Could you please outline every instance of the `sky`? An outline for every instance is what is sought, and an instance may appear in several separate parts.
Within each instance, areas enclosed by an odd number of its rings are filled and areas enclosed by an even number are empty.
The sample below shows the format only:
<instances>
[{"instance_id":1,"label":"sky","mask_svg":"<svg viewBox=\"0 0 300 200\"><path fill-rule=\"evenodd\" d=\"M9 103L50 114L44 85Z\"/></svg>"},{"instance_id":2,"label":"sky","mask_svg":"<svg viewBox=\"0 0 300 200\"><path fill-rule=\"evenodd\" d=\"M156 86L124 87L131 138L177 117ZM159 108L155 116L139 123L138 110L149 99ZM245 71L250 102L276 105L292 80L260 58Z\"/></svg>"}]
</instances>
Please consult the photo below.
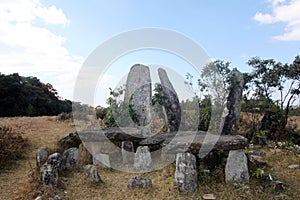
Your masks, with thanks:
<instances>
[{"instance_id":1,"label":"sky","mask_svg":"<svg viewBox=\"0 0 300 200\"><path fill-rule=\"evenodd\" d=\"M291 63L296 55L300 55L300 0L229 0L225 1L215 0L165 0L161 1L145 0L125 0L121 1L87 0L83 1L67 0L0 0L0 73L5 74L18 73L23 76L36 76L43 82L52 84L62 98L73 100L74 88L78 74L84 62L97 47L114 36L132 30L150 27L172 30L184 35L194 41L203 48L211 59L219 59L231 62L232 67L236 67L243 72L252 71L246 63L251 58L257 56L265 59L270 58L286 63ZM135 52L124 56L112 63L110 67L98 82L96 98L91 102L87 102L83 99L74 99L84 103L105 105L105 101L108 95L108 87L114 88L121 80L133 63L153 64L174 65L178 73L184 76L184 70L188 71L189 64L173 55L157 51L153 52L147 50L142 52Z\"/></svg>"}]
</instances>

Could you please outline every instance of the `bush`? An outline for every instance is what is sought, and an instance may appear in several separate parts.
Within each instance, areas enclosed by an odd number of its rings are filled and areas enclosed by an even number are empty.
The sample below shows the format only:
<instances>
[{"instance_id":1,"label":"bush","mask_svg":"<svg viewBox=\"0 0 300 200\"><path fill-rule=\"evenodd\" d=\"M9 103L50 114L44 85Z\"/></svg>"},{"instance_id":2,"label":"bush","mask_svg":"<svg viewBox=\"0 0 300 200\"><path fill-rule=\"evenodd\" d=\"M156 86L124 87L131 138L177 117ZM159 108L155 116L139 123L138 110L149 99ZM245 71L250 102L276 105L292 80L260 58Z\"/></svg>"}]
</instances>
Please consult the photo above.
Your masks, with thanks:
<instances>
[{"instance_id":1,"label":"bush","mask_svg":"<svg viewBox=\"0 0 300 200\"><path fill-rule=\"evenodd\" d=\"M28 140L22 137L23 133L14 130L10 127L6 126L1 126L0 124L0 168L6 161L11 160L15 160L19 158L20 158L22 150L27 144L28 146Z\"/></svg>"}]
</instances>

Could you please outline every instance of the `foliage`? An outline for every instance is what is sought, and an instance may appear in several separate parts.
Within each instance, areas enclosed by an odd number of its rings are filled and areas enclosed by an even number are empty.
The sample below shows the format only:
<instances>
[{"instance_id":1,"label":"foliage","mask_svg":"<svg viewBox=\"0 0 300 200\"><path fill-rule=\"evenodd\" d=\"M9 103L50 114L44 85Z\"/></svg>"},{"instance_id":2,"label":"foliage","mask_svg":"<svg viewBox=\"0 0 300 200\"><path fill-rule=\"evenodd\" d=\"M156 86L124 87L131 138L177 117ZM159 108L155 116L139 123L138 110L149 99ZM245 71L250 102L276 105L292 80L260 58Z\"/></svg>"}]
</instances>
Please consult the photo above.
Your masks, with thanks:
<instances>
[{"instance_id":1,"label":"foliage","mask_svg":"<svg viewBox=\"0 0 300 200\"><path fill-rule=\"evenodd\" d=\"M221 115L226 104L228 92L232 84L231 72L232 72L230 64L231 63L220 60L216 60L206 65L202 70L200 78L198 78L196 85L193 80L193 76L189 73L186 74L186 79L185 83L188 88L193 91L196 97L194 101L198 101L200 111L199 116L199 123L198 130L207 131L210 124L211 117L212 113L216 114ZM213 122L212 127L214 126L218 127L218 122ZM186 104L190 102L186 102Z\"/></svg>"},{"instance_id":2,"label":"foliage","mask_svg":"<svg viewBox=\"0 0 300 200\"><path fill-rule=\"evenodd\" d=\"M297 56L292 64L283 64L272 59L266 59L264 60L257 57L253 58L248 61L248 65L252 66L255 70L251 73L252 83L255 88L254 96L259 99L264 99L268 105L268 109L275 110L271 108L275 105L280 108L275 112L279 112L282 117L279 121L280 123L280 128L284 129L287 124L290 107L296 99L300 94L300 57Z\"/></svg>"},{"instance_id":3,"label":"foliage","mask_svg":"<svg viewBox=\"0 0 300 200\"><path fill-rule=\"evenodd\" d=\"M0 128L0 166L1 166L6 162L9 160L14 160L20 157L21 154L23 149L28 143L27 139L23 138L23 133L14 130L10 127L1 125Z\"/></svg>"},{"instance_id":4,"label":"foliage","mask_svg":"<svg viewBox=\"0 0 300 200\"><path fill-rule=\"evenodd\" d=\"M0 117L17 116L31 116L52 115L56 115L63 112L71 112L72 108L71 105L71 101L67 100L61 100L57 92L50 83L44 84L38 78L34 77L24 77L20 76L16 73L9 75L0 74Z\"/></svg>"},{"instance_id":5,"label":"foliage","mask_svg":"<svg viewBox=\"0 0 300 200\"><path fill-rule=\"evenodd\" d=\"M292 134L287 126L290 113L293 104L300 95L300 59L298 55L291 64L278 62L272 59L262 59L258 57L253 58L248 61L249 66L253 67L253 71L250 73L245 75L247 81L247 86L245 87L244 102L241 109L246 113L251 121L245 134L253 141L256 141L255 137L259 135L260 131L265 131L268 138L275 140L280 140L289 138ZM259 114L265 114L261 121L259 121Z\"/></svg>"}]
</instances>

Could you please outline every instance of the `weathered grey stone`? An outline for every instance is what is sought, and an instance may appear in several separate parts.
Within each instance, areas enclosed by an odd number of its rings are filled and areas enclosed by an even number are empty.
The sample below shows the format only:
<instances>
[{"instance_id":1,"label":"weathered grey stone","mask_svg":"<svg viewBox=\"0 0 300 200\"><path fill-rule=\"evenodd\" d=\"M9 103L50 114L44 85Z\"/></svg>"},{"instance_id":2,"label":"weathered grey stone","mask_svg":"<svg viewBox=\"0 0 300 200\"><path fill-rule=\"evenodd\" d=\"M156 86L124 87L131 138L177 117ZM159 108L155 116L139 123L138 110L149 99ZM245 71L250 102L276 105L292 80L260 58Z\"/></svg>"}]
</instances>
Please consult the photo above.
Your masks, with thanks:
<instances>
[{"instance_id":1,"label":"weathered grey stone","mask_svg":"<svg viewBox=\"0 0 300 200\"><path fill-rule=\"evenodd\" d=\"M165 163L172 163L176 161L176 153L173 153L169 151L165 151L167 150L164 148L162 148L161 151L161 160Z\"/></svg>"},{"instance_id":2,"label":"weathered grey stone","mask_svg":"<svg viewBox=\"0 0 300 200\"><path fill-rule=\"evenodd\" d=\"M151 113L152 97L151 80L149 67L139 64L135 64L130 70L127 78L125 95L124 99L126 104L128 105L128 109L131 108L134 110L134 116L128 116L128 121L123 124L124 127L136 127L140 128L141 133L146 136L151 134L150 128L151 118L152 118Z\"/></svg>"},{"instance_id":3,"label":"weathered grey stone","mask_svg":"<svg viewBox=\"0 0 300 200\"><path fill-rule=\"evenodd\" d=\"M95 154L93 157L93 165L98 166L104 168L111 168L110 157L108 154L104 154L98 153L99 154Z\"/></svg>"},{"instance_id":4,"label":"weathered grey stone","mask_svg":"<svg viewBox=\"0 0 300 200\"><path fill-rule=\"evenodd\" d=\"M93 162L93 158L91 154L85 147L83 144L84 143L80 144L79 149L79 165L82 166L89 164L92 164Z\"/></svg>"},{"instance_id":5,"label":"weathered grey stone","mask_svg":"<svg viewBox=\"0 0 300 200\"><path fill-rule=\"evenodd\" d=\"M179 188L180 191L184 192L193 191L197 189L198 183L198 177L196 167L196 159L194 155L190 153L178 153L176 156L176 166L175 177L174 186L175 188Z\"/></svg>"},{"instance_id":6,"label":"weathered grey stone","mask_svg":"<svg viewBox=\"0 0 300 200\"><path fill-rule=\"evenodd\" d=\"M132 142L130 141L126 141L122 142L122 148L121 152L122 154L123 164L128 165L133 165L134 161L134 147Z\"/></svg>"},{"instance_id":7,"label":"weathered grey stone","mask_svg":"<svg viewBox=\"0 0 300 200\"><path fill-rule=\"evenodd\" d=\"M70 133L62 137L58 142L58 149L61 153L62 152L68 149L73 147L77 147L77 149L82 142L77 132L73 132L71 133Z\"/></svg>"},{"instance_id":8,"label":"weathered grey stone","mask_svg":"<svg viewBox=\"0 0 300 200\"><path fill-rule=\"evenodd\" d=\"M75 147L71 147L73 148L68 149L63 152L62 161L63 159L63 167L65 170L72 169L78 167L79 163L79 149Z\"/></svg>"},{"instance_id":9,"label":"weathered grey stone","mask_svg":"<svg viewBox=\"0 0 300 200\"><path fill-rule=\"evenodd\" d=\"M55 168L58 172L62 172L63 169L62 164L62 157L60 153L54 153L50 155L47 160L47 164L51 165L54 170Z\"/></svg>"},{"instance_id":10,"label":"weathered grey stone","mask_svg":"<svg viewBox=\"0 0 300 200\"><path fill-rule=\"evenodd\" d=\"M228 113L226 117L225 118L224 125L221 134L237 134L239 126L240 114L242 102L242 94L244 81L243 76L244 75L240 72L235 68L234 68L231 73L231 85L229 93L227 99L227 105Z\"/></svg>"},{"instance_id":11,"label":"weathered grey stone","mask_svg":"<svg viewBox=\"0 0 300 200\"><path fill-rule=\"evenodd\" d=\"M51 164L46 163L42 166L41 171L41 180L43 184L44 187L57 187L58 183L58 179L59 179L58 175L58 171L56 167L55 166Z\"/></svg>"},{"instance_id":12,"label":"weathered grey stone","mask_svg":"<svg viewBox=\"0 0 300 200\"><path fill-rule=\"evenodd\" d=\"M159 77L161 82L162 90L162 94L161 94L163 102L163 106L165 110L166 114L168 129L169 127L169 132L175 132L179 130L179 128L181 120L181 110L179 101L178 96L173 86L168 77L167 73L164 69L160 68L158 70Z\"/></svg>"},{"instance_id":13,"label":"weathered grey stone","mask_svg":"<svg viewBox=\"0 0 300 200\"><path fill-rule=\"evenodd\" d=\"M225 168L225 179L226 183L237 182L248 183L249 181L249 176L248 169L247 158L244 152L237 150L233 150L231 151L230 151L228 156L227 161Z\"/></svg>"},{"instance_id":14,"label":"weathered grey stone","mask_svg":"<svg viewBox=\"0 0 300 200\"><path fill-rule=\"evenodd\" d=\"M101 180L100 175L99 177L97 166L93 165L86 165L84 166L85 180L87 182L100 182Z\"/></svg>"},{"instance_id":15,"label":"weathered grey stone","mask_svg":"<svg viewBox=\"0 0 300 200\"><path fill-rule=\"evenodd\" d=\"M47 147L39 147L41 148L37 149L36 154L36 164L39 169L43 164L45 164L47 160L49 155L48 156L49 152Z\"/></svg>"},{"instance_id":16,"label":"weathered grey stone","mask_svg":"<svg viewBox=\"0 0 300 200\"><path fill-rule=\"evenodd\" d=\"M137 176L135 176L129 180L128 183L127 187L130 189L137 188L135 187L143 188L152 187L152 180L150 179L144 178Z\"/></svg>"},{"instance_id":17,"label":"weathered grey stone","mask_svg":"<svg viewBox=\"0 0 300 200\"><path fill-rule=\"evenodd\" d=\"M150 152L148 146L140 146L139 148L138 146L136 153L135 152L134 163L134 170L137 172L146 172L153 171L154 169Z\"/></svg>"}]
</instances>

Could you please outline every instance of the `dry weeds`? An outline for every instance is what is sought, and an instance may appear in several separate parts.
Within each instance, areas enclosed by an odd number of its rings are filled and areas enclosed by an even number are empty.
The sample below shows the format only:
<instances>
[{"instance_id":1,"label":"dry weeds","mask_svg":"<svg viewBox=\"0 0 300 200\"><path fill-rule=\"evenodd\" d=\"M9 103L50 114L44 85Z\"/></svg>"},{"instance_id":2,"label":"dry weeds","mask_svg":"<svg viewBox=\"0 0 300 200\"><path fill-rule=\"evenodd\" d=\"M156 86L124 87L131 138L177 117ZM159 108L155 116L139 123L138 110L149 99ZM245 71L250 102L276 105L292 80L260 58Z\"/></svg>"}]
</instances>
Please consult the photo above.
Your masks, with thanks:
<instances>
[{"instance_id":1,"label":"dry weeds","mask_svg":"<svg viewBox=\"0 0 300 200\"><path fill-rule=\"evenodd\" d=\"M252 178L250 184L250 195L232 185L226 185L223 179L213 178L206 180L200 180L200 186L196 192L187 194L181 194L176 190L173 189L174 172L174 164L164 168L165 169L141 175L144 177L151 178L153 182L153 187L149 189L135 189L131 190L127 189L127 183L128 179L135 175L106 169L99 169L99 173L104 183L98 184L88 184L84 183L83 173L79 170L68 173L62 180L60 185L60 189L45 191L44 199L52 199L55 194L63 195L68 199L96 199L124 199L128 200L133 199L197 199L207 193L214 193L218 199L279 199L264 189L259 180ZM38 175L35 169L35 152L38 147L46 146L54 150L56 142L60 137L68 133L75 131L74 125L69 121L56 121L56 117L18 117L16 118L0 118L0 124L9 125L25 133L30 142L30 146L26 148L25 154L25 158L15 162L15 164L0 172L0 199L6 200L13 199L33 199L42 192L38 182ZM288 150L283 150L279 153L266 149L267 153L266 159L270 166L270 170L274 178L285 183L285 189L284 193L288 195L287 199L297 199L300 195L300 169L289 169L288 165L300 163L300 158Z\"/></svg>"}]
</instances>

